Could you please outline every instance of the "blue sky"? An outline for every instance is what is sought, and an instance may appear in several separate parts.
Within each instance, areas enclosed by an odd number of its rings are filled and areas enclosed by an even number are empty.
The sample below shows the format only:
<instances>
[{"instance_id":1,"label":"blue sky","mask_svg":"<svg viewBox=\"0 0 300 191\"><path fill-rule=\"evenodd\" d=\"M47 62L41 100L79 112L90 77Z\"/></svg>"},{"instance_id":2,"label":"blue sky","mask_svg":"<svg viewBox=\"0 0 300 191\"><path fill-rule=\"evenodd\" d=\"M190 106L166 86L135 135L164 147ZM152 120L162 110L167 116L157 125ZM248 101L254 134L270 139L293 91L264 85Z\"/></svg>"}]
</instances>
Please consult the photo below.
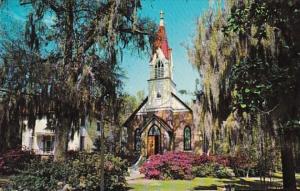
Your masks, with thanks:
<instances>
[{"instance_id":1,"label":"blue sky","mask_svg":"<svg viewBox=\"0 0 300 191\"><path fill-rule=\"evenodd\" d=\"M177 85L177 90L185 89L191 92L195 90L195 79L200 77L198 73L188 61L187 50L183 45L190 45L196 30L196 23L199 16L203 14L208 7L208 0L142 0L142 6L141 15L152 18L155 22L159 23L159 14L161 9L165 12L164 21L167 32L169 45L173 50L174 70L174 80ZM138 91L143 90L147 94L147 81L149 78L149 64L150 55L146 54L140 55L139 56L131 52L125 50L121 67L125 72L127 77L124 81L124 90L134 96ZM0 20L10 21L6 22L9 26L11 22L18 22L23 23L29 10L29 6L21 7L19 5L19 0L7 0L4 9L1 9L0 16ZM190 101L191 96L185 96L184 101Z\"/></svg>"}]
</instances>

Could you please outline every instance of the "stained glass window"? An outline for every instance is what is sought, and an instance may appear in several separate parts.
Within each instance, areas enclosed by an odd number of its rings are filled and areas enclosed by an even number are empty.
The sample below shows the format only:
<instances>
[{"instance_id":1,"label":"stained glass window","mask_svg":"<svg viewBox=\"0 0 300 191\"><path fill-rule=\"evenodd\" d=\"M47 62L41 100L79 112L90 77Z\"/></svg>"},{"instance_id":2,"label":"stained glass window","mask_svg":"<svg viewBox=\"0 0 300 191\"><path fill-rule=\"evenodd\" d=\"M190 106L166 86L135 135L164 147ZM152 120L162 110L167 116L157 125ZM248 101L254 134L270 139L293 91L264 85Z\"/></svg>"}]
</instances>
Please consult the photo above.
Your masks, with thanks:
<instances>
[{"instance_id":1,"label":"stained glass window","mask_svg":"<svg viewBox=\"0 0 300 191\"><path fill-rule=\"evenodd\" d=\"M160 131L158 127L154 125L154 126L151 127L148 134L149 135L151 136L160 135Z\"/></svg>"},{"instance_id":2,"label":"stained glass window","mask_svg":"<svg viewBox=\"0 0 300 191\"><path fill-rule=\"evenodd\" d=\"M135 149L136 151L140 151L141 147L141 140L140 129L136 129L135 132Z\"/></svg>"},{"instance_id":3,"label":"stained glass window","mask_svg":"<svg viewBox=\"0 0 300 191\"><path fill-rule=\"evenodd\" d=\"M185 127L184 130L184 150L191 150L191 128L189 127Z\"/></svg>"}]
</instances>

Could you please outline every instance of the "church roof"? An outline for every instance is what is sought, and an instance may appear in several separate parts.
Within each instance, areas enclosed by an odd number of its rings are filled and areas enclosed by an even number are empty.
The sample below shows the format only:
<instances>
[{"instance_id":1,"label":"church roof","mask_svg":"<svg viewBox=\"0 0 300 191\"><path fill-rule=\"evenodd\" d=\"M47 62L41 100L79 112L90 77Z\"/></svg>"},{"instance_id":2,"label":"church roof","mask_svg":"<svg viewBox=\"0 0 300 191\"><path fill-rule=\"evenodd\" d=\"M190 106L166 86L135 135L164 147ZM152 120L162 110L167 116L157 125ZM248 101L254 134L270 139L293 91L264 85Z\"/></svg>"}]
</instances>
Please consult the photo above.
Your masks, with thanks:
<instances>
[{"instance_id":1,"label":"church roof","mask_svg":"<svg viewBox=\"0 0 300 191\"><path fill-rule=\"evenodd\" d=\"M169 59L170 57L170 49L168 43L167 36L165 28L163 21L163 12L161 12L160 25L156 34L156 35L153 48L153 54L155 53L158 48L160 48L162 51L166 59Z\"/></svg>"},{"instance_id":2,"label":"church roof","mask_svg":"<svg viewBox=\"0 0 300 191\"><path fill-rule=\"evenodd\" d=\"M172 132L172 128L162 119L156 115L153 115L145 124L138 128L142 129L141 130L141 132L143 132L151 122L156 121L168 132Z\"/></svg>"},{"instance_id":3,"label":"church roof","mask_svg":"<svg viewBox=\"0 0 300 191\"><path fill-rule=\"evenodd\" d=\"M187 109L191 112L193 112L191 108L183 101L175 94L172 92L171 95L176 99Z\"/></svg>"},{"instance_id":4,"label":"church roof","mask_svg":"<svg viewBox=\"0 0 300 191\"><path fill-rule=\"evenodd\" d=\"M124 123L124 125L125 127L128 123L129 122L134 118L138 111L140 111L141 108L146 104L148 100L148 95L139 106L128 118Z\"/></svg>"},{"instance_id":5,"label":"church roof","mask_svg":"<svg viewBox=\"0 0 300 191\"><path fill-rule=\"evenodd\" d=\"M148 101L148 96L147 96L135 111L130 115L126 121L125 121L123 126L127 126L129 122L133 120L133 119L140 110L145 106ZM180 104L190 112L193 112L191 108L186 104L177 96L173 93L171 93L171 96L177 100Z\"/></svg>"},{"instance_id":6,"label":"church roof","mask_svg":"<svg viewBox=\"0 0 300 191\"><path fill-rule=\"evenodd\" d=\"M159 48L161 49L166 59L169 59L170 57L170 52L167 38L165 28L164 26L159 26L158 32L156 34L156 38L155 38L153 50L155 54L155 51Z\"/></svg>"}]
</instances>

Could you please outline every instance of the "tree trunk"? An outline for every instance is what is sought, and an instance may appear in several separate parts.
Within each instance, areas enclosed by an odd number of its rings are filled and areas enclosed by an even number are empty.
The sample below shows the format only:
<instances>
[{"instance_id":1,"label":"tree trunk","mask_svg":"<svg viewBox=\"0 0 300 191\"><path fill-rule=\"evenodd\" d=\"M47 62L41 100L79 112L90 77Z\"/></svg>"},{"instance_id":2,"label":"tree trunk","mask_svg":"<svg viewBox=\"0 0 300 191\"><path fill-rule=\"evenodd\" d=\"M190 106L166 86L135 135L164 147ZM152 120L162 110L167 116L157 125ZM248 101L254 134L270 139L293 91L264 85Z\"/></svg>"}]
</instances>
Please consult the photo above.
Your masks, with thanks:
<instances>
[{"instance_id":1,"label":"tree trunk","mask_svg":"<svg viewBox=\"0 0 300 191\"><path fill-rule=\"evenodd\" d=\"M55 130L55 137L54 154L54 161L62 161L66 160L66 156L68 144L68 131L70 124L69 119L66 118L61 120L61 125L56 127Z\"/></svg>"},{"instance_id":2,"label":"tree trunk","mask_svg":"<svg viewBox=\"0 0 300 191\"><path fill-rule=\"evenodd\" d=\"M5 114L1 114L0 119L0 153L2 153L6 151L8 146L7 145L7 125L6 118Z\"/></svg>"},{"instance_id":3,"label":"tree trunk","mask_svg":"<svg viewBox=\"0 0 300 191\"><path fill-rule=\"evenodd\" d=\"M104 172L105 160L104 162L105 158L105 153L104 136L104 126L103 117L103 113L99 114L101 115L100 120L101 126L100 130L101 132L100 136L101 135L100 139L101 149L100 154L101 158L100 171L101 169L100 176L100 191L104 191L105 186L104 183L105 185L104 178Z\"/></svg>"},{"instance_id":4,"label":"tree trunk","mask_svg":"<svg viewBox=\"0 0 300 191\"><path fill-rule=\"evenodd\" d=\"M291 191L296 191L296 185L295 172L294 159L293 155L291 133L289 130L285 129L284 131L283 129L283 134L281 137L281 158L282 162L283 182L283 186L284 190Z\"/></svg>"},{"instance_id":5,"label":"tree trunk","mask_svg":"<svg viewBox=\"0 0 300 191\"><path fill-rule=\"evenodd\" d=\"M246 178L249 178L249 174L250 168L247 168L246 174Z\"/></svg>"}]
</instances>

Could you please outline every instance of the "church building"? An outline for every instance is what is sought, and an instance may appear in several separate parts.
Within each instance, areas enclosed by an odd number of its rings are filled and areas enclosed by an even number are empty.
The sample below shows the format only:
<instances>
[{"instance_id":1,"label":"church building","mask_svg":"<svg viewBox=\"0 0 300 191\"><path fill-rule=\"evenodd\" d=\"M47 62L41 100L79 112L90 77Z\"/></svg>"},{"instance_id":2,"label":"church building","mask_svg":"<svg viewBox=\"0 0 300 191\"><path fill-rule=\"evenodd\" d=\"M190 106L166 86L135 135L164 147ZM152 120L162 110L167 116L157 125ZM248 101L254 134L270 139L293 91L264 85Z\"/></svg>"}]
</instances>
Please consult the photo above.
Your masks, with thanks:
<instances>
[{"instance_id":1,"label":"church building","mask_svg":"<svg viewBox=\"0 0 300 191\"><path fill-rule=\"evenodd\" d=\"M155 154L161 154L168 151L182 151L191 152L195 151L196 128L193 122L193 110L176 95L176 85L173 79L173 64L172 49L169 47L166 30L164 24L163 12L161 11L159 27L157 32L149 65L150 71L150 78L148 81L148 95L140 105L129 117L124 124L124 142L126 149L129 153L135 153L141 156L148 157Z\"/></svg>"}]
</instances>

